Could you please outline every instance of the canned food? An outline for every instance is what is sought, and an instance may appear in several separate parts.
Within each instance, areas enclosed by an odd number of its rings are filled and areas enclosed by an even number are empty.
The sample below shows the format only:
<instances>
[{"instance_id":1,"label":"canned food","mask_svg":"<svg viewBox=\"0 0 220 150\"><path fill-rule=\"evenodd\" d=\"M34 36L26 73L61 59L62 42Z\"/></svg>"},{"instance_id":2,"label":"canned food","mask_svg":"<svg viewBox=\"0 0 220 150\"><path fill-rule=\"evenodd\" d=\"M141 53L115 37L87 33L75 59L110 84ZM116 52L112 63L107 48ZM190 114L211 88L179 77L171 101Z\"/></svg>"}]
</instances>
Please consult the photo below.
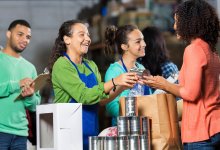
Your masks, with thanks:
<instances>
[{"instance_id":1,"label":"canned food","mask_svg":"<svg viewBox=\"0 0 220 150\"><path fill-rule=\"evenodd\" d=\"M132 118L131 116L129 120L130 124L129 122L130 128L130 134L133 135L140 135L141 133L141 122L140 124L141 121L139 116L133 116Z\"/></svg>"},{"instance_id":2,"label":"canned food","mask_svg":"<svg viewBox=\"0 0 220 150\"><path fill-rule=\"evenodd\" d=\"M129 136L129 150L140 150L140 141L139 136L134 135L130 135L132 136Z\"/></svg>"},{"instance_id":3,"label":"canned food","mask_svg":"<svg viewBox=\"0 0 220 150\"><path fill-rule=\"evenodd\" d=\"M150 148L149 137L146 135L140 135L139 139L140 137L140 149L143 150L150 150Z\"/></svg>"},{"instance_id":4,"label":"canned food","mask_svg":"<svg viewBox=\"0 0 220 150\"><path fill-rule=\"evenodd\" d=\"M142 119L142 132L144 135L151 136L149 135L150 133L150 119L147 117L142 117L141 121Z\"/></svg>"},{"instance_id":5,"label":"canned food","mask_svg":"<svg viewBox=\"0 0 220 150\"><path fill-rule=\"evenodd\" d=\"M90 136L89 139L89 150L103 150L104 146L103 147L104 137L92 136Z\"/></svg>"},{"instance_id":6,"label":"canned food","mask_svg":"<svg viewBox=\"0 0 220 150\"><path fill-rule=\"evenodd\" d=\"M134 67L130 69L130 72L134 72L137 73L138 76L142 76L143 73L145 69L137 68L138 67Z\"/></svg>"},{"instance_id":7,"label":"canned food","mask_svg":"<svg viewBox=\"0 0 220 150\"><path fill-rule=\"evenodd\" d=\"M118 150L128 150L129 143L128 138L128 136L118 136L117 138L118 146Z\"/></svg>"},{"instance_id":8,"label":"canned food","mask_svg":"<svg viewBox=\"0 0 220 150\"><path fill-rule=\"evenodd\" d=\"M125 109L126 113L125 111L126 116L136 116L137 114L137 102L136 97L125 97Z\"/></svg>"},{"instance_id":9,"label":"canned food","mask_svg":"<svg viewBox=\"0 0 220 150\"><path fill-rule=\"evenodd\" d=\"M117 150L118 149L117 144L117 137L105 137L104 144L104 150Z\"/></svg>"},{"instance_id":10,"label":"canned food","mask_svg":"<svg viewBox=\"0 0 220 150\"><path fill-rule=\"evenodd\" d=\"M120 117L117 117L117 124L118 132L118 136L127 136L129 133L129 125L128 127L129 123L129 118L125 116L126 117L122 116L118 116Z\"/></svg>"}]
</instances>

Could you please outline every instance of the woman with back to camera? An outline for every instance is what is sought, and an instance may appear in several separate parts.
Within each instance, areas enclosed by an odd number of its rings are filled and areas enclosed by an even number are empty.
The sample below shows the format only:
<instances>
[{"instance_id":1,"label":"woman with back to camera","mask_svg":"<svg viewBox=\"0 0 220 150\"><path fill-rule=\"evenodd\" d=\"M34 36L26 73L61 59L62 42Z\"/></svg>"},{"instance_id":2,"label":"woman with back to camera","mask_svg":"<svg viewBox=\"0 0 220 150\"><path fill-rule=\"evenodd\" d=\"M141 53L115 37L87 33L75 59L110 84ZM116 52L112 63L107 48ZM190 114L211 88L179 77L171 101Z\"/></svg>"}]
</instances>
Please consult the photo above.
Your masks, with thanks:
<instances>
[{"instance_id":1,"label":"woman with back to camera","mask_svg":"<svg viewBox=\"0 0 220 150\"><path fill-rule=\"evenodd\" d=\"M166 81L163 77L159 76L143 77L145 78L142 82L155 88L159 88L183 98L182 132L181 135L185 150L220 150L220 100L219 87L220 59L217 53L216 46L219 35L219 19L213 7L203 0L190 0L180 4L175 12L174 20L175 19L174 29L176 30L177 38L185 41L189 43L184 52L182 67L179 74L179 84L173 84Z\"/></svg>"},{"instance_id":2,"label":"woman with back to camera","mask_svg":"<svg viewBox=\"0 0 220 150\"><path fill-rule=\"evenodd\" d=\"M158 75L162 76L165 78L167 78L173 74L177 73L179 72L177 67L174 63L169 60L169 54L166 45L165 40L162 34L157 27L152 27L147 27L142 30L142 32L144 36L144 40L146 44L145 51L145 56L140 59L140 61L144 66L145 68L149 69L150 72L152 76Z\"/></svg>"},{"instance_id":3,"label":"woman with back to camera","mask_svg":"<svg viewBox=\"0 0 220 150\"><path fill-rule=\"evenodd\" d=\"M90 36L86 24L80 21L74 20L68 20L62 24L59 30L58 36L55 41L50 60L50 64L49 69L52 73L51 78L53 85L55 96L55 103L83 103L83 149L88 150L88 136L98 136L98 104L104 99L109 97L108 93L117 86L121 86L126 89L127 88L131 88L136 83L138 78L135 73L126 73L119 76L105 83L101 82L101 76L95 63L92 61L84 58L84 55L88 52L88 48L91 42Z\"/></svg>"},{"instance_id":4,"label":"woman with back to camera","mask_svg":"<svg viewBox=\"0 0 220 150\"><path fill-rule=\"evenodd\" d=\"M117 77L122 74L128 72L132 68L145 69L144 66L137 62L137 58L142 57L145 55L145 48L146 44L145 44L143 35L139 29L136 26L132 25L125 25L117 28L116 26L109 26L106 28L105 35L105 42L106 50L107 54L111 54L115 52L117 52L121 55L119 60L110 65L105 75L105 81L107 82L113 78ZM129 95L130 89L118 88L109 98L110 100L115 99L106 105L106 109L108 113L112 118L112 124L113 126L117 124L117 118L119 115L119 101L120 97ZM146 85L143 89L145 95L150 94L150 89Z\"/></svg>"}]
</instances>

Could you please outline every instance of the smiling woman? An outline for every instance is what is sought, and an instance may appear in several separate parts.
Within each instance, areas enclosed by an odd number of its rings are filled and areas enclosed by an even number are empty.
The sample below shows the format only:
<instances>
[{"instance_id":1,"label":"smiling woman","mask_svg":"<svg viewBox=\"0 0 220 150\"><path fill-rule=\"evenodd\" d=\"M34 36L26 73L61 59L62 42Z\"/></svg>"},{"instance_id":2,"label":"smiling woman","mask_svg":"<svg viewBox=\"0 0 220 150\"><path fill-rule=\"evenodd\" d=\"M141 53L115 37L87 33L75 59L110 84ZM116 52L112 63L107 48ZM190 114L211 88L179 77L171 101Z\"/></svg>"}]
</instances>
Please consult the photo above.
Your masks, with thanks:
<instances>
[{"instance_id":1,"label":"smiling woman","mask_svg":"<svg viewBox=\"0 0 220 150\"><path fill-rule=\"evenodd\" d=\"M136 83L138 78L135 73L127 73L123 74L116 78L110 81L105 83L101 82L101 76L95 63L92 61L84 58L84 56L88 51L89 46L91 42L86 24L80 21L74 20L69 20L62 24L59 30L58 37L56 38L54 46L50 60L50 64L49 69L51 73L51 78L53 85L55 96L55 103L83 103L83 150L88 150L88 136L98 136L98 110L99 102L107 103L110 91L117 86L121 86L125 88L130 88Z\"/></svg>"},{"instance_id":2,"label":"smiling woman","mask_svg":"<svg viewBox=\"0 0 220 150\"><path fill-rule=\"evenodd\" d=\"M136 26L132 25L125 25L117 28L118 27L112 26L108 26L106 29L105 34L105 38L106 54L113 54L114 52L118 52L121 56L119 60L110 65L105 75L105 82L109 81L113 78L117 77L124 73L129 72L140 70L145 70L144 66L136 61L139 57L141 57L145 56L145 49L146 45L145 43L143 34L141 32ZM121 88L117 88L115 92L112 92L112 93L109 98L110 100L114 99L112 101L106 105L106 109L108 113L112 118L112 125L115 126L117 122L117 118L119 115L119 101L120 97L124 96L128 96L147 95L151 92L148 86L143 86L139 84L136 84L134 88L132 90L128 89Z\"/></svg>"}]
</instances>

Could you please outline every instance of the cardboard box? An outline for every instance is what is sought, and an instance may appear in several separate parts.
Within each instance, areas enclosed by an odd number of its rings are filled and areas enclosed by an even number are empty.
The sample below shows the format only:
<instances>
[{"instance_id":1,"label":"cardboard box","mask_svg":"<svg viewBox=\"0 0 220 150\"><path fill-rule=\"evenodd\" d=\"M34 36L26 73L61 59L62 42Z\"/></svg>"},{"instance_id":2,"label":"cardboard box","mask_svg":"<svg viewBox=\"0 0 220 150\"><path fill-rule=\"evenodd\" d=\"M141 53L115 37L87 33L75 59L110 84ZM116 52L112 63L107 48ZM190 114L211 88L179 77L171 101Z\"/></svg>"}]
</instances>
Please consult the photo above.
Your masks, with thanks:
<instances>
[{"instance_id":1,"label":"cardboard box","mask_svg":"<svg viewBox=\"0 0 220 150\"><path fill-rule=\"evenodd\" d=\"M37 150L83 150L82 125L82 104L78 103L59 103L55 104L37 105Z\"/></svg>"}]
</instances>

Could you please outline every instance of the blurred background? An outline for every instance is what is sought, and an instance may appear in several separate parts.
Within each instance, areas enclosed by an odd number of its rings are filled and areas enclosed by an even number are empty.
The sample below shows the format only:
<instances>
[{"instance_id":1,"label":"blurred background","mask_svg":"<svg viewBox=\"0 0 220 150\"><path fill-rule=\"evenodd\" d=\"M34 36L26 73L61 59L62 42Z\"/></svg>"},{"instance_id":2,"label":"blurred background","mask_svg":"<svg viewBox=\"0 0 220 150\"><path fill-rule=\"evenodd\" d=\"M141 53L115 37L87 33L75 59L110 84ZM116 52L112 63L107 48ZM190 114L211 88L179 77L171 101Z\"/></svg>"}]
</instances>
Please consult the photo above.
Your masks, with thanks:
<instances>
[{"instance_id":1,"label":"blurred background","mask_svg":"<svg viewBox=\"0 0 220 150\"><path fill-rule=\"evenodd\" d=\"M185 46L185 43L177 40L173 28L173 13L177 5L183 1L179 0L0 0L0 44L3 48L5 46L6 38L5 34L10 23L16 19L25 19L32 25L32 38L30 44L22 55L36 66L39 75L48 64L48 60L52 47L60 26L64 21L71 19L79 19L88 22L92 41L87 58L95 61L98 66L103 77L104 77L105 72L110 63L114 61L114 58L109 58L104 55L103 38L105 29L107 25L112 24L120 26L126 24L136 24L141 29L147 26L157 26L163 32L172 61L181 69L183 50ZM53 98L53 93L49 84L41 91L42 95L42 103L52 102ZM220 14L220 0L206 0L217 9L218 14ZM102 121L101 125L101 129L109 125L109 123L106 118L106 121ZM105 108L101 108L101 113Z\"/></svg>"}]
</instances>

